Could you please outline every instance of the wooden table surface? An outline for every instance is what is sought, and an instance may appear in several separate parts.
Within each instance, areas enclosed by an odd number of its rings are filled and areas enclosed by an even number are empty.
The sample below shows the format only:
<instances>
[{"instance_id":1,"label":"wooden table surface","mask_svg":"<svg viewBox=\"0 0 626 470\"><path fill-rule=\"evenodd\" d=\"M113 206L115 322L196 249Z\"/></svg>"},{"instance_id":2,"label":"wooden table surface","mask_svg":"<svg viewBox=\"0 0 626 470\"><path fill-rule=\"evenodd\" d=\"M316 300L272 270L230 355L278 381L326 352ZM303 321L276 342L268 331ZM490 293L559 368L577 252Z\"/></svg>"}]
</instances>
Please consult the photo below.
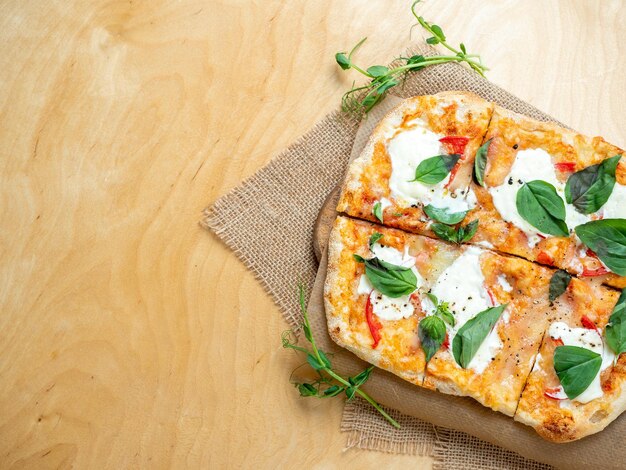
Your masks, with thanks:
<instances>
[{"instance_id":1,"label":"wooden table surface","mask_svg":"<svg viewBox=\"0 0 626 470\"><path fill-rule=\"evenodd\" d=\"M423 35L416 28L409 38L412 18L406 1L240 1L236 0L65 1L4 0L0 5L0 147L1 161L0 237L0 468L18 468L313 467L317 468L430 467L432 459L344 449L345 437L339 431L341 400L320 402L298 398L287 377L299 359L280 347L279 337L286 324L254 278L219 240L197 225L204 207L254 172L336 106L355 76L339 72L332 55L369 36L358 57L362 64L385 63ZM581 131L601 135L619 146L626 146L626 65L622 55L626 33L626 1L490 0L430 1L421 7L424 17L443 26L450 39L482 54L490 79Z\"/></svg>"}]
</instances>

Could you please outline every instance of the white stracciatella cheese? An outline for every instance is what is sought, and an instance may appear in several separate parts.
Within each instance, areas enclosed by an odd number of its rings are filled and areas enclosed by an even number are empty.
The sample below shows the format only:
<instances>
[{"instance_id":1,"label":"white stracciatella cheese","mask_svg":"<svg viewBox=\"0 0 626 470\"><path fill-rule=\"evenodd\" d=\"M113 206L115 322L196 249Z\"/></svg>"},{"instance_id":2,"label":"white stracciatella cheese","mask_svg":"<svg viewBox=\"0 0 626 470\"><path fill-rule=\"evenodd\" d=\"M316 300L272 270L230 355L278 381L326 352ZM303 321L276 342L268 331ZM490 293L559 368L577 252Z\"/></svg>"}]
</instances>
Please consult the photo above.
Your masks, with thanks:
<instances>
[{"instance_id":1,"label":"white stracciatella cheese","mask_svg":"<svg viewBox=\"0 0 626 470\"><path fill-rule=\"evenodd\" d=\"M573 400L583 403L586 403L603 395L600 379L601 372L613 364L616 358L614 353L610 349L602 340L601 332L597 330L584 328L571 327L562 322L556 322L551 324L548 332L550 336L555 339L561 339L566 346L576 346L584 348L594 352L602 356L602 364L600 370L587 389Z\"/></svg>"},{"instance_id":2,"label":"white stracciatella cheese","mask_svg":"<svg viewBox=\"0 0 626 470\"><path fill-rule=\"evenodd\" d=\"M451 352L454 337L460 328L469 320L481 312L492 306L487 292L484 285L485 279L480 266L480 256L483 250L469 245L463 252L439 277L431 291L440 301L448 302L450 309L454 312L455 327L447 326L449 334ZM470 362L468 367L478 373L482 373L503 346L495 327L487 336ZM428 307L429 303L423 302L423 307ZM431 302L430 315L434 307Z\"/></svg>"},{"instance_id":3,"label":"white stracciatella cheese","mask_svg":"<svg viewBox=\"0 0 626 470\"><path fill-rule=\"evenodd\" d=\"M620 218L626 218L626 186L615 183L611 194L607 202L602 207L599 212L602 213L603 218L607 219Z\"/></svg>"},{"instance_id":4,"label":"white stracciatella cheese","mask_svg":"<svg viewBox=\"0 0 626 470\"><path fill-rule=\"evenodd\" d=\"M357 294L369 294L373 313L383 320L397 320L411 316L414 312L414 307L410 300L411 294L396 298L392 298L385 295L374 289L364 273L360 278L357 290ZM415 266L416 259L408 254L408 248L405 249L403 253L394 248L375 243L372 247L372 252L374 256L388 263L408 268L415 274L417 281L417 289L421 286L423 282L422 278Z\"/></svg>"},{"instance_id":5,"label":"white stracciatella cheese","mask_svg":"<svg viewBox=\"0 0 626 470\"><path fill-rule=\"evenodd\" d=\"M450 173L440 183L429 185L414 181L416 168L423 160L447 153L439 140L445 136L430 131L421 119L415 119L407 123L408 128L396 133L389 141L387 145L387 150L391 160L392 170L389 182L392 197L402 206L407 206L419 203L426 205L430 204L439 208L447 208L451 212L461 212L472 208L475 204L475 198L467 198L467 190L463 189L452 192L445 187L450 179Z\"/></svg>"},{"instance_id":6,"label":"white stracciatella cheese","mask_svg":"<svg viewBox=\"0 0 626 470\"><path fill-rule=\"evenodd\" d=\"M542 180L554 186L558 195L564 200L566 212L566 224L571 231L576 227L591 220L589 216L580 213L571 205L565 203L564 191L565 185L557 179L555 169L549 154L544 149L527 149L518 152L510 172L506 177L502 185L494 187L488 189L492 197L494 205L504 220L512 223L527 234L529 246L535 246L542 238L538 235L551 236L542 233L522 218L517 210L516 203L517 192L523 184L535 180Z\"/></svg>"}]
</instances>

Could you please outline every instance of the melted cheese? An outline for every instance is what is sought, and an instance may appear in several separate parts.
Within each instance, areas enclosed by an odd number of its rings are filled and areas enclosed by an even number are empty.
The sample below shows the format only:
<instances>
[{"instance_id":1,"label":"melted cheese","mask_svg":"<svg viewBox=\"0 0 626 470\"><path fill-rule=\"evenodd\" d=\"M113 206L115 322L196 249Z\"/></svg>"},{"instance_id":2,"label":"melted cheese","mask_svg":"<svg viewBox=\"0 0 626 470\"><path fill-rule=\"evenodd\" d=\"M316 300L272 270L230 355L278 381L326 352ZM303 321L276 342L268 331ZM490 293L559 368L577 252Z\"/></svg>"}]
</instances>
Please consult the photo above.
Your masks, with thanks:
<instances>
[{"instance_id":1,"label":"melted cheese","mask_svg":"<svg viewBox=\"0 0 626 470\"><path fill-rule=\"evenodd\" d=\"M608 200L601 209L604 218L626 218L626 186L616 183Z\"/></svg>"},{"instance_id":2,"label":"melted cheese","mask_svg":"<svg viewBox=\"0 0 626 470\"><path fill-rule=\"evenodd\" d=\"M497 278L497 280L502 289L506 292L510 292L514 289L513 288L507 280L505 275L500 274Z\"/></svg>"},{"instance_id":3,"label":"melted cheese","mask_svg":"<svg viewBox=\"0 0 626 470\"><path fill-rule=\"evenodd\" d=\"M366 294L370 295L370 301L372 305L372 310L381 320L397 320L411 316L414 312L414 307L410 300L411 294L397 298L393 298L386 296L374 289L364 273L360 278L357 290L357 295ZM409 268L415 274L417 281L417 287L419 288L423 282L421 277L415 266L416 259L408 254L408 246L402 253L396 249L376 243L372 247L372 253L378 258L388 263Z\"/></svg>"},{"instance_id":4,"label":"melted cheese","mask_svg":"<svg viewBox=\"0 0 626 470\"><path fill-rule=\"evenodd\" d=\"M450 308L454 313L456 323L454 327L448 326L451 352L454 337L460 328L470 319L491 306L489 297L484 286L485 279L480 266L479 256L484 251L479 248L470 246L440 275L431 291L439 300L448 302ZM469 368L480 374L488 365L503 346L496 329L494 328L480 346L476 354L470 362ZM428 306L423 302L423 307Z\"/></svg>"},{"instance_id":5,"label":"melted cheese","mask_svg":"<svg viewBox=\"0 0 626 470\"><path fill-rule=\"evenodd\" d=\"M501 186L488 188L496 208L504 220L512 223L527 234L529 246L534 247L541 239L540 234L546 237L551 235L541 232L521 217L517 210L516 203L517 192L523 184L535 180L542 180L554 186L559 196L565 201L564 192L565 184L558 180L550 155L544 149L530 149L519 151L509 173ZM565 203L566 215L566 224L571 231L577 226L589 221L590 217L580 213L571 205Z\"/></svg>"},{"instance_id":6,"label":"melted cheese","mask_svg":"<svg viewBox=\"0 0 626 470\"><path fill-rule=\"evenodd\" d=\"M581 394L573 399L581 403L586 403L603 395L600 379L601 372L613 364L615 360L615 354L603 342L600 332L592 329L571 327L562 322L554 322L549 329L549 335L555 339L561 339L565 345L582 347L601 355L602 359L602 364L600 370L587 389Z\"/></svg>"},{"instance_id":7,"label":"melted cheese","mask_svg":"<svg viewBox=\"0 0 626 470\"><path fill-rule=\"evenodd\" d=\"M430 204L439 208L446 208L453 212L465 211L474 206L464 196L465 190L451 192L444 186L449 182L450 174L440 182L434 185L428 185L413 181L417 166L426 159L445 153L440 140L444 135L434 133L426 128L426 124L421 119L414 119L407 124L412 126L395 134L388 142L387 150L391 160L392 170L389 182L392 197L402 206L407 206L419 203L426 205Z\"/></svg>"}]
</instances>

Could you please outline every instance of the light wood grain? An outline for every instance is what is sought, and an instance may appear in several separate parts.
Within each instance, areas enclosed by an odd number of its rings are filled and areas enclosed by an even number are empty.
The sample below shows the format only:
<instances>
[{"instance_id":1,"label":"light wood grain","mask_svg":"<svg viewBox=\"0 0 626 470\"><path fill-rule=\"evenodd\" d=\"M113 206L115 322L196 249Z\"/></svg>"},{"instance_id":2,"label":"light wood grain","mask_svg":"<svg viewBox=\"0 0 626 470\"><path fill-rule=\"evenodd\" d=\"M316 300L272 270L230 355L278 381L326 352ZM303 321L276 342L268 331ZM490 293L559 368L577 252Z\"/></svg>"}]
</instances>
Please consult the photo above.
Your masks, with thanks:
<instances>
[{"instance_id":1,"label":"light wood grain","mask_svg":"<svg viewBox=\"0 0 626 470\"><path fill-rule=\"evenodd\" d=\"M7 0L0 4L0 158L0 256L0 467L7 468L313 467L317 468L430 467L431 459L343 449L345 438L338 432L342 403L301 400L288 382L288 374L300 359L280 349L279 334L286 327L275 306L231 252L197 224L204 206L257 170L334 107L355 76L338 73L331 56L369 35L359 57L363 64L384 63L408 46L411 19L406 2L318 1L62 1ZM626 31L625 1L467 1L428 2L421 8L425 17L443 26L451 39L482 53L494 81L583 132L602 135L619 146L626 145L626 66L620 55Z\"/></svg>"}]
</instances>

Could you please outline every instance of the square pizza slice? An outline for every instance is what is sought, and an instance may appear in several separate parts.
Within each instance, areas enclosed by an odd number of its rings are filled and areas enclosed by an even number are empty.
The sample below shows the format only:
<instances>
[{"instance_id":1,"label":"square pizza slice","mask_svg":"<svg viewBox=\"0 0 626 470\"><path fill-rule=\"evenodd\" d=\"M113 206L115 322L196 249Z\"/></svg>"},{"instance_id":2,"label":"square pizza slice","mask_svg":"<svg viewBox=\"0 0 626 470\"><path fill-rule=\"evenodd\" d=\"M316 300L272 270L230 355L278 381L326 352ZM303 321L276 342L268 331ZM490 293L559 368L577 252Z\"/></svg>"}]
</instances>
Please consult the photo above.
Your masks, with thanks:
<instances>
[{"instance_id":1,"label":"square pizza slice","mask_svg":"<svg viewBox=\"0 0 626 470\"><path fill-rule=\"evenodd\" d=\"M626 311L626 297L622 295L618 300L619 292L603 287L592 288L592 284L573 279L566 291L560 298L563 303L573 305L568 313L555 318L544 335L542 345L516 411L515 420L531 426L546 439L557 442L572 441L602 430L626 409L626 396L623 392L626 378L626 358L618 353L624 349L626 327L622 330L622 324Z\"/></svg>"},{"instance_id":2,"label":"square pizza slice","mask_svg":"<svg viewBox=\"0 0 626 470\"><path fill-rule=\"evenodd\" d=\"M406 100L387 114L376 127L361 155L350 164L343 187L337 210L351 216L422 234L430 233L427 213L434 211L454 218L474 205L467 192L473 169L473 157L481 144L491 117L493 105L473 94L461 92L444 92L436 95L415 97Z\"/></svg>"},{"instance_id":3,"label":"square pizza slice","mask_svg":"<svg viewBox=\"0 0 626 470\"><path fill-rule=\"evenodd\" d=\"M428 289L428 284L458 256L459 248L431 238L415 235L350 218L339 216L334 223L329 242L328 253L328 269L325 284L325 305L329 334L335 342L370 363L387 370L417 385L422 384L424 374L425 358L418 335L418 325L423 316L419 293Z\"/></svg>"},{"instance_id":4,"label":"square pizza slice","mask_svg":"<svg viewBox=\"0 0 626 470\"><path fill-rule=\"evenodd\" d=\"M476 197L477 205L468 215L467 220L479 220L477 233L472 241L540 263L565 269L581 277L600 277L603 283L622 288L626 286L626 175L626 159L622 158L624 151L609 144L599 137L591 138L550 123L539 122L496 106L485 139L485 151L476 163L476 183L472 183L471 191Z\"/></svg>"},{"instance_id":5,"label":"square pizza slice","mask_svg":"<svg viewBox=\"0 0 626 470\"><path fill-rule=\"evenodd\" d=\"M532 367L542 338L551 318L558 314L560 307L549 300L549 285L554 271L519 258L501 255L473 246L466 246L463 252L440 276L432 287L431 293L439 302L443 302L454 314L455 324L448 326L449 346L442 349L428 362L424 386L446 393L472 397L484 405L513 417L524 384Z\"/></svg>"}]
</instances>

